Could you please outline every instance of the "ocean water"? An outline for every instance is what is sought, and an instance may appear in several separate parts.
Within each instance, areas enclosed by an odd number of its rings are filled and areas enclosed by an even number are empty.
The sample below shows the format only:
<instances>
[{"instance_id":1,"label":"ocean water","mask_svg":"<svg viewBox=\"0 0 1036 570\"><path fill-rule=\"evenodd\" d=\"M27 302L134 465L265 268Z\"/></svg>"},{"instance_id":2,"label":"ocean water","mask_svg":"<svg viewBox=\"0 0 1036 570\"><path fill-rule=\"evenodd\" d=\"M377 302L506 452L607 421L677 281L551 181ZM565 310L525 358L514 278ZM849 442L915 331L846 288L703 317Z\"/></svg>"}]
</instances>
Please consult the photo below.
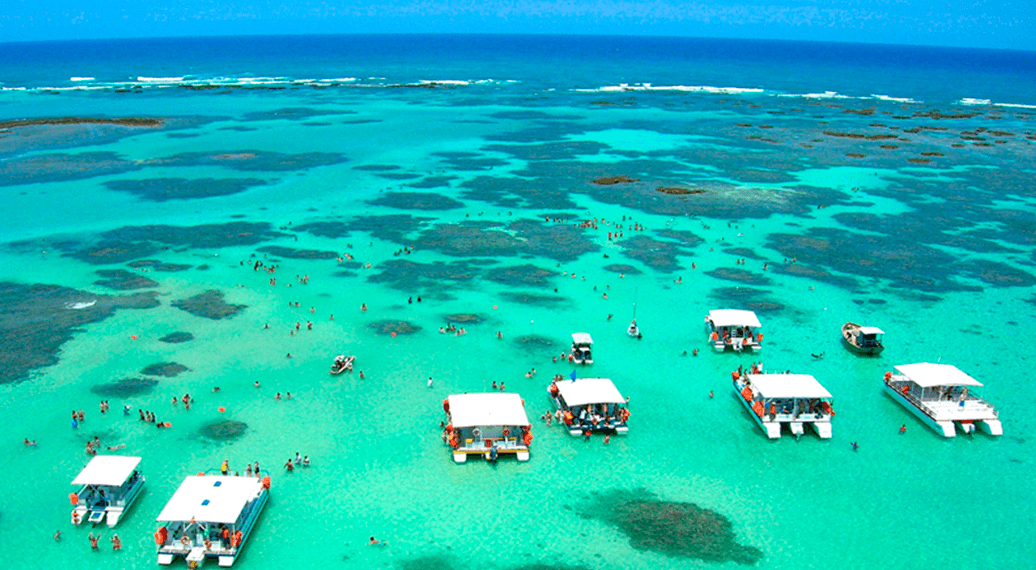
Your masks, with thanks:
<instances>
[{"instance_id":1,"label":"ocean water","mask_svg":"<svg viewBox=\"0 0 1036 570\"><path fill-rule=\"evenodd\" d=\"M0 544L13 546L10 567L140 568L155 564L154 519L186 474L258 460L273 476L272 498L235 567L454 568L822 568L1027 567L1036 550L1024 537L1032 533L1033 418L1026 411L1029 326L1036 311L1036 190L1033 184L1036 57L1033 53L838 44L655 38L496 36L341 36L0 44L0 398L1 466ZM940 438L881 392L881 376L895 364L951 362L981 381L1004 422L1005 435ZM441 401L450 393L488 390L494 380L523 395L535 434L530 461L455 465L440 439ZM834 437L767 440L734 396L729 371L761 360L767 370L813 374L835 397ZM546 386L573 366L552 361L575 332L590 332L596 343L595 364L576 373L611 378L631 403L630 435L584 442L536 419L549 408ZM142 457L147 490L116 529L125 548L91 552L85 527L71 527L67 497L92 437ZM765 337L761 355L716 354L707 348L702 317L715 307L757 310ZM879 358L860 358L840 347L839 327L850 320L884 328L888 348ZM357 355L356 372L331 377L327 366L338 353ZM286 474L282 464L297 451L312 458L313 466ZM142 372L160 362L188 368L172 377ZM212 438L209 426L240 421L236 435ZM162 431L137 420L137 408L173 425ZM124 124L18 119L153 119ZM460 319L468 335L439 334L438 328ZM634 314L645 335L639 342L624 333ZM196 400L189 411L169 401L187 392ZM73 430L68 412L81 409L87 421ZM180 308L200 294L200 315ZM174 331L191 333L189 342L166 342ZM386 549L366 546L370 535L389 541Z\"/></svg>"}]
</instances>

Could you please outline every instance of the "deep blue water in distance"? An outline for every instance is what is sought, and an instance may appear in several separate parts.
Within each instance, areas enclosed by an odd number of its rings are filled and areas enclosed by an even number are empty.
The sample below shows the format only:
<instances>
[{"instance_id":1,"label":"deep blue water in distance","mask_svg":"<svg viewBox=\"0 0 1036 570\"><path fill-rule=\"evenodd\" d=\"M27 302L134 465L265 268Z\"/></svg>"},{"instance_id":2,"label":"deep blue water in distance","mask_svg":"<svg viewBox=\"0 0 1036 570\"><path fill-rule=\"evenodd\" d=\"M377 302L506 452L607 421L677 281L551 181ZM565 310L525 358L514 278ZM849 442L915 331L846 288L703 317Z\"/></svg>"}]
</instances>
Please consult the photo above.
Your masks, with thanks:
<instances>
[{"instance_id":1,"label":"deep blue water in distance","mask_svg":"<svg viewBox=\"0 0 1036 570\"><path fill-rule=\"evenodd\" d=\"M657 85L704 85L763 89L790 94L832 91L851 96L878 94L943 103L971 97L1005 103L1031 103L1036 90L1036 53L1023 51L782 41L682 38L575 36L437 35L372 35L368 36L276 36L102 40L0 44L0 79L5 87L67 86L70 77L94 77L100 81L124 81L144 77L196 76L333 77L383 77L390 82L405 82L444 74L482 77L486 74L545 87L593 87L603 84L651 82Z\"/></svg>"},{"instance_id":2,"label":"deep blue water in distance","mask_svg":"<svg viewBox=\"0 0 1036 570\"><path fill-rule=\"evenodd\" d=\"M0 44L0 282L0 544L7 546L6 568L155 569L155 518L187 474L259 461L274 479L270 502L234 568L372 568L382 570L815 569L1024 568L1032 566L1036 415L1031 414L1031 324L1036 316L1036 53L872 45L647 37L376 35L204 38ZM1003 421L1004 436L938 436L882 391L882 375L895 366L920 362L952 363L981 382ZM442 399L502 383L525 400L534 438L529 462L455 464L441 438ZM730 371L762 361L766 370L813 375L834 397L833 437L767 440L732 389ZM611 378L630 403L630 434L585 442L542 420L550 377L573 372L560 356L576 331L593 335L595 362L577 375ZM125 547L112 553L109 529L71 526L67 498L94 436L113 453L142 456L146 491L116 529ZM721 307L757 311L765 338L762 354L714 353L706 343L703 316ZM878 358L860 358L840 345L840 328L847 320L884 329L887 349ZM337 354L356 355L356 371L332 377L327 369ZM298 451L314 465L288 474L281 466ZM167 430L136 420L137 409L153 411ZM92 118L25 125L12 119ZM438 332L450 322L467 328L466 336ZM91 552L86 535L100 531L101 552ZM83 426L70 427L72 409L87 413ZM634 314L645 337L625 334ZM371 535L391 542L386 549L366 545ZM170 402L190 393L191 410ZM95 119L150 119L108 125Z\"/></svg>"}]
</instances>

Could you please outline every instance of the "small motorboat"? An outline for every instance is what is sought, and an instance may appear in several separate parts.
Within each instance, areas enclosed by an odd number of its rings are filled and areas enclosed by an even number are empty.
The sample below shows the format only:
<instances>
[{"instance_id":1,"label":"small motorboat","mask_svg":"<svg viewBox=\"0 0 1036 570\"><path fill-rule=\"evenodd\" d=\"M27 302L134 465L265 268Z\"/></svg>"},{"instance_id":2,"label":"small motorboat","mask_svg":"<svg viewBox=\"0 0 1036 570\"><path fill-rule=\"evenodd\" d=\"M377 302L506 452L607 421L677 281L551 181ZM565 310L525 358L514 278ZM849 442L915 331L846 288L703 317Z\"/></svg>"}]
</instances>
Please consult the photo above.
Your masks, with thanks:
<instances>
[{"instance_id":1,"label":"small motorboat","mask_svg":"<svg viewBox=\"0 0 1036 570\"><path fill-rule=\"evenodd\" d=\"M330 374L335 375L340 374L345 371L352 371L354 362L356 357L351 355L350 356L338 355L335 359L333 364L330 370Z\"/></svg>"},{"instance_id":2,"label":"small motorboat","mask_svg":"<svg viewBox=\"0 0 1036 570\"><path fill-rule=\"evenodd\" d=\"M848 322L843 325L841 330L843 342L850 350L859 354L870 355L876 355L880 353L884 350L882 339L884 332L880 328L862 326L852 322Z\"/></svg>"},{"instance_id":3,"label":"small motorboat","mask_svg":"<svg viewBox=\"0 0 1036 570\"><path fill-rule=\"evenodd\" d=\"M634 318L630 324L627 330L627 334L632 337L640 338L641 334L635 318Z\"/></svg>"}]
</instances>

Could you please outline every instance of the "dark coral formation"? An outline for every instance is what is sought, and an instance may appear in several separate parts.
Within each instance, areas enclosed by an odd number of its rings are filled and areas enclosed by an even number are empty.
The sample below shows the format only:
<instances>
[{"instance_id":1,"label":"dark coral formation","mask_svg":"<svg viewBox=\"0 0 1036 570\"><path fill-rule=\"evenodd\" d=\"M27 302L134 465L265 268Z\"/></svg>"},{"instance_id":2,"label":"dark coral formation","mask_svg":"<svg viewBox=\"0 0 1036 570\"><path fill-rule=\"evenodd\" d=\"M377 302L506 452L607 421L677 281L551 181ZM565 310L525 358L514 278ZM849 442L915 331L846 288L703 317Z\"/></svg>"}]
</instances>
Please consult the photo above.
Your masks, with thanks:
<instances>
[{"instance_id":1,"label":"dark coral formation","mask_svg":"<svg viewBox=\"0 0 1036 570\"><path fill-rule=\"evenodd\" d=\"M153 288L158 287L159 284L155 281L133 272L119 269L111 270L98 270L95 273L104 278L94 282L94 284L107 288L119 291L126 291Z\"/></svg>"},{"instance_id":2,"label":"dark coral formation","mask_svg":"<svg viewBox=\"0 0 1036 570\"><path fill-rule=\"evenodd\" d=\"M604 270L615 273L626 274L639 274L643 272L636 267L631 265L621 264L610 264L603 267Z\"/></svg>"},{"instance_id":3,"label":"dark coral formation","mask_svg":"<svg viewBox=\"0 0 1036 570\"><path fill-rule=\"evenodd\" d=\"M587 237L582 230L570 226L548 225L538 221L521 220L505 225L494 222L465 222L453 224L440 224L422 233L419 239L420 246L453 256L464 257L474 256L497 257L528 255L542 256L559 261L573 261L583 254L599 250L599 246Z\"/></svg>"},{"instance_id":4,"label":"dark coral formation","mask_svg":"<svg viewBox=\"0 0 1036 570\"><path fill-rule=\"evenodd\" d=\"M140 373L149 376L175 377L182 373L190 370L189 368L181 364L174 362L162 362L149 365L143 369Z\"/></svg>"},{"instance_id":5,"label":"dark coral formation","mask_svg":"<svg viewBox=\"0 0 1036 570\"><path fill-rule=\"evenodd\" d=\"M153 255L168 247L192 249L214 249L244 245L250 245L288 235L274 231L268 223L236 221L223 224L208 224L193 226L171 226L167 225L127 226L103 232L94 238L85 241L71 240L53 243L52 247L65 251L65 255L93 264L107 264L124 263Z\"/></svg>"},{"instance_id":6,"label":"dark coral formation","mask_svg":"<svg viewBox=\"0 0 1036 570\"><path fill-rule=\"evenodd\" d=\"M422 329L422 327L404 320L383 320L370 323L369 327L373 329L377 334L394 336L414 334Z\"/></svg>"},{"instance_id":7,"label":"dark coral formation","mask_svg":"<svg viewBox=\"0 0 1036 570\"><path fill-rule=\"evenodd\" d=\"M544 295L531 293L515 292L503 292L500 297L512 302L524 305L544 307L550 308L566 302L565 298L560 296Z\"/></svg>"},{"instance_id":8,"label":"dark coral formation","mask_svg":"<svg viewBox=\"0 0 1036 570\"><path fill-rule=\"evenodd\" d=\"M374 200L367 202L373 205L385 206L398 209L411 210L440 211L461 208L464 203L440 194L423 192L386 192Z\"/></svg>"},{"instance_id":9,"label":"dark coral formation","mask_svg":"<svg viewBox=\"0 0 1036 570\"><path fill-rule=\"evenodd\" d=\"M265 180L253 178L206 178L196 179L174 178L154 178L138 180L111 180L103 184L111 190L130 193L143 199L158 202L173 200L188 200L231 195L243 192L253 187L265 185Z\"/></svg>"},{"instance_id":10,"label":"dark coral formation","mask_svg":"<svg viewBox=\"0 0 1036 570\"><path fill-rule=\"evenodd\" d=\"M265 246L257 249L258 252L267 253L280 258L297 259L335 259L340 256L337 252L330 251L303 249L296 249L278 246Z\"/></svg>"},{"instance_id":11,"label":"dark coral formation","mask_svg":"<svg viewBox=\"0 0 1036 570\"><path fill-rule=\"evenodd\" d=\"M639 261L656 270L665 273L672 273L685 267L678 262L678 257L689 254L690 250L678 244L666 241L655 240L645 235L640 234L618 241L619 246L623 248L624 255L632 259Z\"/></svg>"},{"instance_id":12,"label":"dark coral formation","mask_svg":"<svg viewBox=\"0 0 1036 570\"><path fill-rule=\"evenodd\" d=\"M130 263L129 266L135 269L146 269L159 272L178 272L187 270L191 268L191 265L181 264L167 263L157 260L141 260Z\"/></svg>"},{"instance_id":13,"label":"dark coral formation","mask_svg":"<svg viewBox=\"0 0 1036 570\"><path fill-rule=\"evenodd\" d=\"M753 273L742 269L718 268L704 273L715 278L743 283L750 285L767 285L771 283L771 279L765 275L760 273Z\"/></svg>"},{"instance_id":14,"label":"dark coral formation","mask_svg":"<svg viewBox=\"0 0 1036 570\"><path fill-rule=\"evenodd\" d=\"M90 389L91 393L101 396L116 398L126 398L148 394L156 387L159 381L152 378L129 378L105 384L95 385Z\"/></svg>"},{"instance_id":15,"label":"dark coral formation","mask_svg":"<svg viewBox=\"0 0 1036 570\"><path fill-rule=\"evenodd\" d=\"M467 261L420 263L402 259L391 259L376 266L379 272L368 276L367 281L374 283L382 283L397 290L406 291L422 290L444 292L454 287L457 283L470 281L476 277L478 269Z\"/></svg>"},{"instance_id":16,"label":"dark coral formation","mask_svg":"<svg viewBox=\"0 0 1036 570\"><path fill-rule=\"evenodd\" d=\"M175 331L177 332L170 333L158 339L160 342L173 344L177 344L192 341L195 336L191 333L182 331Z\"/></svg>"},{"instance_id":17,"label":"dark coral formation","mask_svg":"<svg viewBox=\"0 0 1036 570\"><path fill-rule=\"evenodd\" d=\"M549 285L551 278L558 275L555 271L546 270L531 264L526 264L518 266L496 267L486 272L485 279L507 285L518 286L544 286Z\"/></svg>"},{"instance_id":18,"label":"dark coral formation","mask_svg":"<svg viewBox=\"0 0 1036 570\"><path fill-rule=\"evenodd\" d=\"M195 316L216 320L233 317L245 309L246 305L227 304L224 298L224 294L217 290L209 290L194 296L173 302L173 306Z\"/></svg>"},{"instance_id":19,"label":"dark coral formation","mask_svg":"<svg viewBox=\"0 0 1036 570\"><path fill-rule=\"evenodd\" d=\"M448 323L467 324L477 324L483 322L483 318L476 314L468 314L454 314L448 315L444 318Z\"/></svg>"},{"instance_id":20,"label":"dark coral formation","mask_svg":"<svg viewBox=\"0 0 1036 570\"><path fill-rule=\"evenodd\" d=\"M555 349L556 343L552 339L536 335L523 335L514 338L512 342L517 346L525 350L533 352L547 352Z\"/></svg>"},{"instance_id":21,"label":"dark coral formation","mask_svg":"<svg viewBox=\"0 0 1036 570\"><path fill-rule=\"evenodd\" d=\"M248 424L240 421L227 419L229 420L216 421L203 425L199 430L199 434L210 439L220 441L226 441L242 437L246 432L248 428Z\"/></svg>"},{"instance_id":22,"label":"dark coral formation","mask_svg":"<svg viewBox=\"0 0 1036 570\"><path fill-rule=\"evenodd\" d=\"M584 510L583 517L596 519L615 527L629 538L631 545L634 549L654 552L672 557L696 559L712 563L732 562L744 565L754 565L763 558L763 553L758 548L739 544L730 520L714 511L700 507L696 504L661 500L643 488L632 491L616 490L598 495Z\"/></svg>"},{"instance_id":23,"label":"dark coral formation","mask_svg":"<svg viewBox=\"0 0 1036 570\"><path fill-rule=\"evenodd\" d=\"M144 309L157 307L159 303L153 292L124 296L110 296L94 294L54 285L0 282L0 380L0 384L27 380L33 370L57 364L60 347L85 325L103 321L122 308Z\"/></svg>"}]
</instances>

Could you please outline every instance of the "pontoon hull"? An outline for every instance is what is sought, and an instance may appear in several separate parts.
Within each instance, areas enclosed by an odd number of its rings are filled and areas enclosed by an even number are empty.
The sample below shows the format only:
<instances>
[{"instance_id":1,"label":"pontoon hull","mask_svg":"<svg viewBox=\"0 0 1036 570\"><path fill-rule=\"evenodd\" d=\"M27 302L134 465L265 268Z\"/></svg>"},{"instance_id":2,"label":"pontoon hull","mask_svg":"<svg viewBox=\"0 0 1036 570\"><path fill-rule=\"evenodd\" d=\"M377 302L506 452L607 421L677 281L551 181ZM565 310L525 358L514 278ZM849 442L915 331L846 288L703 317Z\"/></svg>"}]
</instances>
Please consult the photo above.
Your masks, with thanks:
<instances>
[{"instance_id":1,"label":"pontoon hull","mask_svg":"<svg viewBox=\"0 0 1036 570\"><path fill-rule=\"evenodd\" d=\"M886 393L937 433L945 437L955 437L956 431L953 421L942 421L936 420L921 410L887 383L884 384Z\"/></svg>"}]
</instances>

